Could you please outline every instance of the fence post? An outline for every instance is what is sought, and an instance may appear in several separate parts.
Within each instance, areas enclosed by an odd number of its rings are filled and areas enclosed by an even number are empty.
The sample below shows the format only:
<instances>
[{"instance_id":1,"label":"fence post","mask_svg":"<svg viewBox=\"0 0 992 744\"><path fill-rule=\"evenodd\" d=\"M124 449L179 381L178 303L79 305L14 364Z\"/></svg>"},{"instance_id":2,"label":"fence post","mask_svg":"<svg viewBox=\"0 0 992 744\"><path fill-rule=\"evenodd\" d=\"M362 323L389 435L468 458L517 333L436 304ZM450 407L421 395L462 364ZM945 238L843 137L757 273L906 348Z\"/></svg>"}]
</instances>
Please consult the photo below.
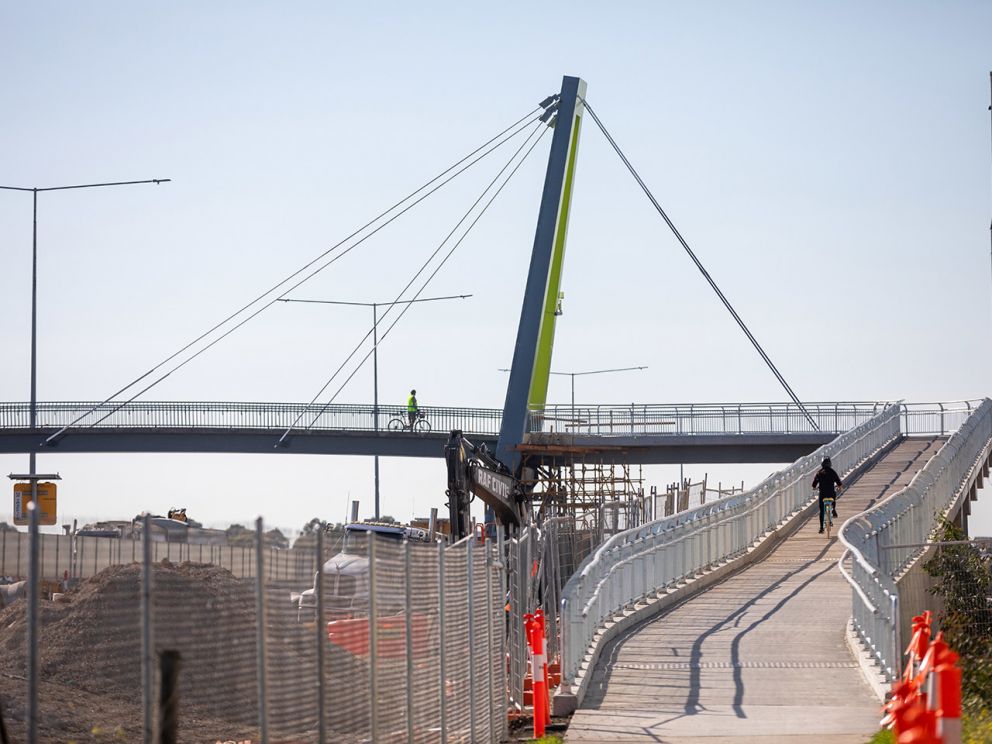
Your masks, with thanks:
<instances>
[{"instance_id":1,"label":"fence post","mask_svg":"<svg viewBox=\"0 0 992 744\"><path fill-rule=\"evenodd\" d=\"M469 667L469 724L470 740L475 740L476 722L475 667L474 660L475 639L474 614L475 605L474 590L474 553L473 548L475 541L475 537L473 533L469 538L466 545L466 561L468 604L468 645Z\"/></svg>"},{"instance_id":2,"label":"fence post","mask_svg":"<svg viewBox=\"0 0 992 744\"><path fill-rule=\"evenodd\" d=\"M153 744L153 708L152 704L154 679L153 677L154 667L152 656L151 597L151 559L150 516L146 511L142 518L142 578L141 601L142 659L142 696L144 727L143 739L145 744Z\"/></svg>"},{"instance_id":3,"label":"fence post","mask_svg":"<svg viewBox=\"0 0 992 744\"><path fill-rule=\"evenodd\" d=\"M326 743L326 704L325 681L325 646L327 642L325 636L324 587L323 564L324 532L324 525L320 524L317 529L316 542L316 603L316 641L318 709L318 742L322 744Z\"/></svg>"},{"instance_id":4,"label":"fence post","mask_svg":"<svg viewBox=\"0 0 992 744\"><path fill-rule=\"evenodd\" d=\"M497 663L506 663L497 657L494 664L493 633L492 549L486 544L485 562L486 576L486 625L487 631L486 650L487 692L489 719L490 741L495 742L499 740L496 731L493 675ZM496 529L501 530L501 526Z\"/></svg>"},{"instance_id":5,"label":"fence post","mask_svg":"<svg viewBox=\"0 0 992 744\"><path fill-rule=\"evenodd\" d=\"M377 624L377 609L376 605L377 583L377 534L371 530L368 534L369 577L369 605L368 610L369 654L370 708L370 734L372 742L378 742L378 715Z\"/></svg>"},{"instance_id":6,"label":"fence post","mask_svg":"<svg viewBox=\"0 0 992 744\"><path fill-rule=\"evenodd\" d=\"M178 651L170 650L161 651L160 722L160 744L176 744L178 737L179 700L178 695L178 676L181 665L181 658Z\"/></svg>"},{"instance_id":7,"label":"fence post","mask_svg":"<svg viewBox=\"0 0 992 744\"><path fill-rule=\"evenodd\" d=\"M255 550L255 559L256 621L257 625L256 640L258 711L260 734L262 744L268 744L268 728L266 682L265 606L264 595L263 517L258 517L256 521Z\"/></svg>"},{"instance_id":8,"label":"fence post","mask_svg":"<svg viewBox=\"0 0 992 744\"><path fill-rule=\"evenodd\" d=\"M407 737L410 744L414 743L413 696L414 675L413 670L412 600L411 559L411 545L409 540L404 540L404 575L405 579L404 586L405 592L406 658L406 703Z\"/></svg>"},{"instance_id":9,"label":"fence post","mask_svg":"<svg viewBox=\"0 0 992 744\"><path fill-rule=\"evenodd\" d=\"M33 487L32 500L28 506L29 518L29 557L27 590L28 594L27 617L28 672L27 731L29 744L37 744L38 711L38 630L39 558L38 544L39 540L38 525L38 503L36 495L37 491ZM38 480L32 480L32 486L36 486ZM32 466L34 457L32 454Z\"/></svg>"},{"instance_id":10,"label":"fence post","mask_svg":"<svg viewBox=\"0 0 992 744\"><path fill-rule=\"evenodd\" d=\"M440 744L447 744L447 708L445 684L446 680L446 644L445 621L445 569L444 562L445 552L444 539L438 541L438 585L439 589L438 610L439 642L439 670L440 710Z\"/></svg>"}]
</instances>

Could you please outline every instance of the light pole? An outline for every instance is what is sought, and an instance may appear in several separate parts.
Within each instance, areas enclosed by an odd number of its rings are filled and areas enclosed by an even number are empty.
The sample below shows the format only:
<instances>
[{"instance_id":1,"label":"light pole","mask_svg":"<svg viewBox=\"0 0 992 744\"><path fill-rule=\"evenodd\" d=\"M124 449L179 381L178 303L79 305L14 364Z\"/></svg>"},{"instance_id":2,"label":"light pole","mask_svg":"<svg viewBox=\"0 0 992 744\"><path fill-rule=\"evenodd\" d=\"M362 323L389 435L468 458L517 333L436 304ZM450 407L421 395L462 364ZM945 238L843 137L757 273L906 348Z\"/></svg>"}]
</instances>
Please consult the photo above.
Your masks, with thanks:
<instances>
[{"instance_id":1,"label":"light pole","mask_svg":"<svg viewBox=\"0 0 992 744\"><path fill-rule=\"evenodd\" d=\"M279 301L286 302L371 307L373 315L373 374L374 382L373 425L375 433L379 431L378 378L378 361L377 357L378 337L377 329L378 319L378 308L427 302L462 299L474 296L470 294L425 298L387 302L356 302L300 299L284 298ZM374 506L375 520L380 518L380 481L379 458L377 453L374 457Z\"/></svg>"},{"instance_id":2,"label":"light pole","mask_svg":"<svg viewBox=\"0 0 992 744\"><path fill-rule=\"evenodd\" d=\"M619 368L574 372L550 372L551 375L566 376L571 377L571 406L573 420L575 415L574 411L575 407L575 377L582 376L642 370L647 369L647 366L635 366L633 367Z\"/></svg>"},{"instance_id":3,"label":"light pole","mask_svg":"<svg viewBox=\"0 0 992 744\"><path fill-rule=\"evenodd\" d=\"M567 376L571 377L571 414L574 425L575 411L575 377L611 373L615 373L648 369L648 366L632 366L634 367L603 369L599 370L572 372L551 371L550 375ZM504 372L508 372L511 370L504 368L498 370Z\"/></svg>"},{"instance_id":4,"label":"light pole","mask_svg":"<svg viewBox=\"0 0 992 744\"><path fill-rule=\"evenodd\" d=\"M96 183L49 187L32 187L0 186L0 189L32 193L33 202L31 308L30 393L29 426L32 431L36 428L37 406L36 372L37 368L37 215L38 193L51 191L170 182L172 179L152 179L150 180ZM37 690L36 686L37 668L37 623L29 623L28 634L29 656L28 743L33 744L37 741ZM31 501L34 505L33 514L37 514L37 492L36 453L33 448L29 455L29 478L32 485ZM31 546L37 546L37 518L32 518L29 526ZM36 583L38 576L28 578ZM33 596L37 595L36 585Z\"/></svg>"}]
</instances>

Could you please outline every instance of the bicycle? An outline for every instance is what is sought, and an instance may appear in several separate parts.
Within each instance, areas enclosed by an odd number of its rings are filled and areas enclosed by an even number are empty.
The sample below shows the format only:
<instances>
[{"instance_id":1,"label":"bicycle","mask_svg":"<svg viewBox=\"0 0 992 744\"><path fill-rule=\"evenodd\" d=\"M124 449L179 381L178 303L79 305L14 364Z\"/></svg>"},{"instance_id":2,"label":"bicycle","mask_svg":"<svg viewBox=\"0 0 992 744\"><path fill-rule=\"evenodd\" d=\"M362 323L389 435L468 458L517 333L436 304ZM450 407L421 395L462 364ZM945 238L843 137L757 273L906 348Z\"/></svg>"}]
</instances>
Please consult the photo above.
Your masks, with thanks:
<instances>
[{"instance_id":1,"label":"bicycle","mask_svg":"<svg viewBox=\"0 0 992 744\"><path fill-rule=\"evenodd\" d=\"M424 412L418 409L412 427L407 419L402 416L397 416L389 420L387 424L387 430L394 431L408 430L417 433L429 433L432 429L431 425Z\"/></svg>"},{"instance_id":2,"label":"bicycle","mask_svg":"<svg viewBox=\"0 0 992 744\"><path fill-rule=\"evenodd\" d=\"M823 497L823 525L827 540L829 541L831 537L831 531L833 524L833 519L832 515L835 505L835 497Z\"/></svg>"}]
</instances>

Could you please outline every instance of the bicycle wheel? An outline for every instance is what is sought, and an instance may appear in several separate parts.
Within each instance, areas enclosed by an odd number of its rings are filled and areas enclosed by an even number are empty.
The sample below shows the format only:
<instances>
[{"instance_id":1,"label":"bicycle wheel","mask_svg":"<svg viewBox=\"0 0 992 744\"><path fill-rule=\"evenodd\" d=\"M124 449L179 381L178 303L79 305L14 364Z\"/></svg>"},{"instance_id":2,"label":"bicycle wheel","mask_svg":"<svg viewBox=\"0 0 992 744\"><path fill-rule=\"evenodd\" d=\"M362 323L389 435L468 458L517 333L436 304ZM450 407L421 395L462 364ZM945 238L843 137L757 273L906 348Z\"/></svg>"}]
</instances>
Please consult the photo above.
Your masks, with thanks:
<instances>
[{"instance_id":1,"label":"bicycle wheel","mask_svg":"<svg viewBox=\"0 0 992 744\"><path fill-rule=\"evenodd\" d=\"M390 420L387 424L387 430L392 431L398 431L402 430L406 428L406 422L401 418L397 417Z\"/></svg>"},{"instance_id":2,"label":"bicycle wheel","mask_svg":"<svg viewBox=\"0 0 992 744\"><path fill-rule=\"evenodd\" d=\"M429 421L425 418L419 418L414 425L414 431L418 433L429 433L432 427Z\"/></svg>"}]
</instances>

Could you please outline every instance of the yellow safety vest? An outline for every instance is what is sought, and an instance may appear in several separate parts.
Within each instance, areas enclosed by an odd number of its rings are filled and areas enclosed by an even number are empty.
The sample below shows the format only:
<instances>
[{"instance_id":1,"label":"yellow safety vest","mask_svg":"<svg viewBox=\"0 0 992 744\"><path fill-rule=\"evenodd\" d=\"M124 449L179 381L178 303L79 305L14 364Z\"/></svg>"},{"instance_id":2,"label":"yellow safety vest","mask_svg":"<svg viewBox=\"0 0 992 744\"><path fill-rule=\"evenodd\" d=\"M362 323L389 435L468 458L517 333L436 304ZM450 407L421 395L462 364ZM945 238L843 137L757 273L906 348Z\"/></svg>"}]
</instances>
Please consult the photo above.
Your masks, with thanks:
<instances>
[{"instance_id":1,"label":"yellow safety vest","mask_svg":"<svg viewBox=\"0 0 992 744\"><path fill-rule=\"evenodd\" d=\"M411 395L408 399L408 412L412 413L417 412L418 408L417 403L415 396Z\"/></svg>"}]
</instances>

